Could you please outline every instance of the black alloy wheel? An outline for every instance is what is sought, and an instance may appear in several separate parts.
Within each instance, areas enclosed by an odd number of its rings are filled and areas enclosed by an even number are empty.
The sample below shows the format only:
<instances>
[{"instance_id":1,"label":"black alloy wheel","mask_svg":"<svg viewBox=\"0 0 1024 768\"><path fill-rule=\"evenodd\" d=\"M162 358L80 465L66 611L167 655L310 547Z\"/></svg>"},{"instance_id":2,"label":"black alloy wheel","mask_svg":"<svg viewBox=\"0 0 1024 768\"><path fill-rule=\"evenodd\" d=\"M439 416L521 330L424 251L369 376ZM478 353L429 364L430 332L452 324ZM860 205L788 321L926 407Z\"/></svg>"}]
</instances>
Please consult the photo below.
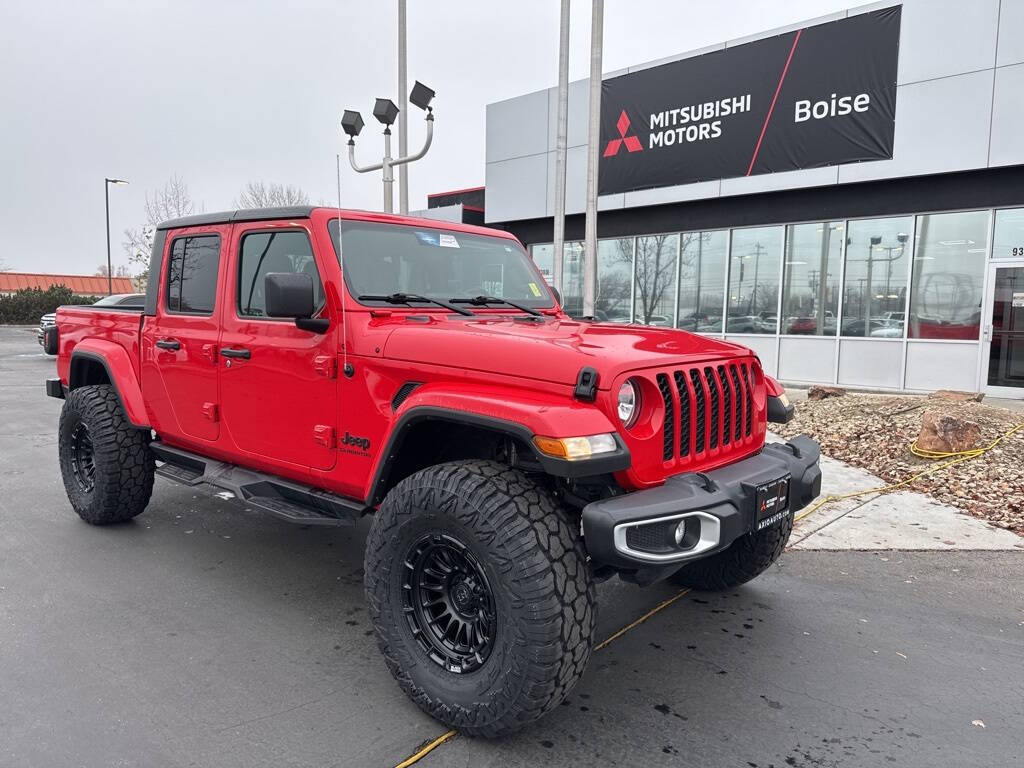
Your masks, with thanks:
<instances>
[{"instance_id":1,"label":"black alloy wheel","mask_svg":"<svg viewBox=\"0 0 1024 768\"><path fill-rule=\"evenodd\" d=\"M467 546L451 535L431 533L414 541L404 560L403 608L409 627L420 646L433 662L450 672L468 673L479 669L487 659L492 649L496 632L496 611L492 592L482 568Z\"/></svg>"},{"instance_id":2,"label":"black alloy wheel","mask_svg":"<svg viewBox=\"0 0 1024 768\"><path fill-rule=\"evenodd\" d=\"M70 463L73 476L81 489L87 493L91 492L95 485L95 460L93 444L86 423L80 422L73 430L70 442Z\"/></svg>"}]
</instances>

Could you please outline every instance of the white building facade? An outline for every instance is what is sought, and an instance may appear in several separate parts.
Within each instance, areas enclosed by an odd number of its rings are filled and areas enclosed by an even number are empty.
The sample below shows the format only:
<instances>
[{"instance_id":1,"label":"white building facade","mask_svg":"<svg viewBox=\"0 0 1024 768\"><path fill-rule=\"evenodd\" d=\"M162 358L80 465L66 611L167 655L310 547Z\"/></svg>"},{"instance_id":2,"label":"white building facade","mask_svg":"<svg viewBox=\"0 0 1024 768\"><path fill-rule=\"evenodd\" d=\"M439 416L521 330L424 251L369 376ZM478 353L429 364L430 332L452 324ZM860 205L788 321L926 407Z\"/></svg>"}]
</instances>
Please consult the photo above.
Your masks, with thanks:
<instances>
[{"instance_id":1,"label":"white building facade","mask_svg":"<svg viewBox=\"0 0 1024 768\"><path fill-rule=\"evenodd\" d=\"M666 325L733 340L755 350L768 372L791 384L823 383L892 391L925 391L948 388L1024 398L1024 64L1024 0L906 0L903 4L878 3L604 75L605 93L629 94L633 73L672 76L716 59L699 58L760 41L789 53L758 138L798 169L776 164L753 174L757 148L746 175L692 178L680 169L679 184L667 183L664 171L657 182L599 196L597 319ZM837 162L818 159L801 166L804 137L790 154L784 137L765 132L771 120L807 121L811 109L796 90L801 74L785 73L791 60L805 71L836 66L828 47L811 45L819 32L889 9L897 10L898 62L893 61L894 114L888 112L888 146L879 145L885 159L844 160L850 148L866 144L854 130ZM552 88L487 106L486 222L513 231L528 245L541 270L551 270L556 90ZM582 312L582 251L588 82L570 84L567 173L567 215L562 294L568 312ZM648 118L630 106L632 126L605 135L626 141ZM649 154L665 136L647 139L641 129L638 140ZM830 118L843 119L843 103L833 94ZM674 86L685 105L690 84L681 76ZM730 129L723 127L690 131L696 140ZM761 119L756 93L750 119Z\"/></svg>"}]
</instances>

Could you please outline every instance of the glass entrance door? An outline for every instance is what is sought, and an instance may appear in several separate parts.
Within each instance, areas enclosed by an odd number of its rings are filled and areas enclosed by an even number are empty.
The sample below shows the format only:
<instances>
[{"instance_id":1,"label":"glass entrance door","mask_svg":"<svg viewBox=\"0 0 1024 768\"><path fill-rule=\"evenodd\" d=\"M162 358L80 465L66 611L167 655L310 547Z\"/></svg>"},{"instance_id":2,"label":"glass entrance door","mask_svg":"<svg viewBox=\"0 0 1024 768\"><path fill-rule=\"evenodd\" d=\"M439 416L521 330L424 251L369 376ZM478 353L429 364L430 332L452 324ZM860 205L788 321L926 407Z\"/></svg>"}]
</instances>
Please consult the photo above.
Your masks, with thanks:
<instances>
[{"instance_id":1,"label":"glass entrance door","mask_svg":"<svg viewBox=\"0 0 1024 768\"><path fill-rule=\"evenodd\" d=\"M986 371L986 392L991 395L1024 398L1024 261L990 265L990 280L992 301L986 336L988 347L988 358Z\"/></svg>"}]
</instances>

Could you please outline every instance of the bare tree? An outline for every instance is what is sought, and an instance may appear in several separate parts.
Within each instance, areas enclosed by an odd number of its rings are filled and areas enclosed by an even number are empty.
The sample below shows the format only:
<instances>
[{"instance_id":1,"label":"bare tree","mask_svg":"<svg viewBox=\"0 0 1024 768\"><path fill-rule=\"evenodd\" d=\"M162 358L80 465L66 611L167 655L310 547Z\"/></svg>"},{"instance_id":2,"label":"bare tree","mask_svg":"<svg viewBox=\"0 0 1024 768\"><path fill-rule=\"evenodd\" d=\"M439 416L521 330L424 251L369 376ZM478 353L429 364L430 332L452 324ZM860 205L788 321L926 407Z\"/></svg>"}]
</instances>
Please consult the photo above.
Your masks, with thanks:
<instances>
[{"instance_id":1,"label":"bare tree","mask_svg":"<svg viewBox=\"0 0 1024 768\"><path fill-rule=\"evenodd\" d=\"M297 186L274 183L267 184L261 181L249 181L234 201L234 207L242 209L302 205L308 205L310 201L309 195Z\"/></svg>"},{"instance_id":2,"label":"bare tree","mask_svg":"<svg viewBox=\"0 0 1024 768\"><path fill-rule=\"evenodd\" d=\"M675 266L676 250L670 239L674 235L660 234L636 238L635 286L637 303L635 320L644 324L649 324L669 292L674 292Z\"/></svg>"},{"instance_id":3,"label":"bare tree","mask_svg":"<svg viewBox=\"0 0 1024 768\"><path fill-rule=\"evenodd\" d=\"M678 327L696 328L708 309L714 313L721 314L722 288L722 274L714 268L715 257L704 252L704 248L711 242L712 232L688 232L681 234L679 280L679 317L677 321Z\"/></svg>"},{"instance_id":4,"label":"bare tree","mask_svg":"<svg viewBox=\"0 0 1024 768\"><path fill-rule=\"evenodd\" d=\"M141 227L125 230L124 235L123 247L129 261L137 287L143 288L148 275L151 252L157 225L164 221L193 214L196 210L196 205L191 197L188 187L179 176L174 175L165 183L164 187L151 193L147 192L144 206L145 222Z\"/></svg>"},{"instance_id":5,"label":"bare tree","mask_svg":"<svg viewBox=\"0 0 1024 768\"><path fill-rule=\"evenodd\" d=\"M132 277L131 270L127 265L122 264L116 266L114 269L114 277ZM108 268L106 264L100 264L97 268L94 274L101 277L107 277L108 273Z\"/></svg>"}]
</instances>

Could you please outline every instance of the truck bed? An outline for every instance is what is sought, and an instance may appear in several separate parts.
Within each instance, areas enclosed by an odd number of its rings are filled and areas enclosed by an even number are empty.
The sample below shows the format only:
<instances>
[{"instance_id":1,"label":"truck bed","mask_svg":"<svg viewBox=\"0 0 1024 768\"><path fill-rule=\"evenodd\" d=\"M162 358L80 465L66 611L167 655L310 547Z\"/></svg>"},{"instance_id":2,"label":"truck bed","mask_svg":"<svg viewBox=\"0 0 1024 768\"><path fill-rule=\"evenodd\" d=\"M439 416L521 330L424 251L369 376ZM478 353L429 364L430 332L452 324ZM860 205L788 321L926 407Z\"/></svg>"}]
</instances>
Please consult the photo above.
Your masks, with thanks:
<instances>
[{"instance_id":1,"label":"truck bed","mask_svg":"<svg viewBox=\"0 0 1024 768\"><path fill-rule=\"evenodd\" d=\"M101 307L72 305L59 307L55 316L58 330L58 348L57 371L63 383L67 385L71 353L80 341L88 339L90 343L103 342L114 344L124 349L132 363L137 378L139 373L141 328L144 318L142 309L131 307Z\"/></svg>"}]
</instances>

